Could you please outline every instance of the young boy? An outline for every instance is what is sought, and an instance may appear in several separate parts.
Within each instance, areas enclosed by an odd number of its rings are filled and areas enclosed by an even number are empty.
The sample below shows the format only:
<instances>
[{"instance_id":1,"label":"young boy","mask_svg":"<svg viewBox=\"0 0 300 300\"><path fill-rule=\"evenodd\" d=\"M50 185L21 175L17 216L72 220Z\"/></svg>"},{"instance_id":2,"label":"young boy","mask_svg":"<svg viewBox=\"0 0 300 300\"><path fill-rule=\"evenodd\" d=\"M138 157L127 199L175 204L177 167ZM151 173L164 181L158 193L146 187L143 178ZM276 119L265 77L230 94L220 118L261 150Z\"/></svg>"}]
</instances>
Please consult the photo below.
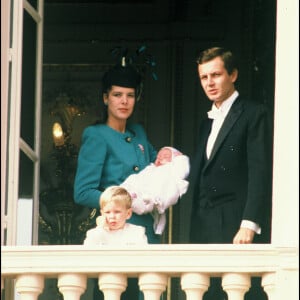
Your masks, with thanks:
<instances>
[{"instance_id":1,"label":"young boy","mask_svg":"<svg viewBox=\"0 0 300 300\"><path fill-rule=\"evenodd\" d=\"M130 195L125 188L118 186L110 186L101 194L100 201L100 208L101 216L97 218L97 227L94 228L87 231L85 240L84 241L84 245L139 245L148 243L144 227L125 222L132 216L132 210L131 206L132 202Z\"/></svg>"}]
</instances>

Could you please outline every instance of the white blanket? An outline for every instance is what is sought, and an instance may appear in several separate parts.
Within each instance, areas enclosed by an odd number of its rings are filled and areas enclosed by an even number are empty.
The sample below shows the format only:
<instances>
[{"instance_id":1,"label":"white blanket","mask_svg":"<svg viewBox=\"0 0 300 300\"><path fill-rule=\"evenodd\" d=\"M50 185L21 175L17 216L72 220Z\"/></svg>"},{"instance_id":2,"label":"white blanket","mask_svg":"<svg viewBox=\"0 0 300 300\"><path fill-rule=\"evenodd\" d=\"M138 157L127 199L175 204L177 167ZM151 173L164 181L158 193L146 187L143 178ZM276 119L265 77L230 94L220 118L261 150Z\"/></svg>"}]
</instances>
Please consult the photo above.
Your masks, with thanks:
<instances>
[{"instance_id":1,"label":"white blanket","mask_svg":"<svg viewBox=\"0 0 300 300\"><path fill-rule=\"evenodd\" d=\"M173 161L161 166L150 165L137 174L130 175L121 185L128 190L132 197L133 201L132 208L135 213L140 214L153 213L155 221L155 232L158 234L162 234L166 223L165 213L166 209L173 205L175 205L180 197L187 192L189 182L184 179L188 176L190 169L189 158L185 155L180 155L173 158Z\"/></svg>"}]
</instances>

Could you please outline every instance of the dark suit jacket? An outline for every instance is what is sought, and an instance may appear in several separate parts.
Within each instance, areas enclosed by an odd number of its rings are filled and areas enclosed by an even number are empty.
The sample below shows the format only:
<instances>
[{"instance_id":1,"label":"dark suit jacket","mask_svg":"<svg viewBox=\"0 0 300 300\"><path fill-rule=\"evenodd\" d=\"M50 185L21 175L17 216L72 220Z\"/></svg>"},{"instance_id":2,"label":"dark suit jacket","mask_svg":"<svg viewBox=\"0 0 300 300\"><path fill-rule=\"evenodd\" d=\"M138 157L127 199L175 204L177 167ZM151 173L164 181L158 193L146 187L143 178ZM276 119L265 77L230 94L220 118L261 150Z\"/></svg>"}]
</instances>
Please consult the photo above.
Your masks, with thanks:
<instances>
[{"instance_id":1,"label":"dark suit jacket","mask_svg":"<svg viewBox=\"0 0 300 300\"><path fill-rule=\"evenodd\" d=\"M220 231L229 229L230 233L228 240L214 240L213 234L211 242L231 242L239 227L242 219L249 220L260 225L265 235L269 229L264 225L270 222L271 160L272 155L270 143L272 137L266 109L264 105L244 100L239 96L232 106L220 130L209 159L206 159L206 143L210 131L212 120L206 118L200 126L197 149L191 171L191 188L193 192L193 200L191 230L191 242L196 241L198 233L202 231L199 213L199 207L212 211L230 203L230 210L236 212L226 219L226 223L218 224L219 215L211 218L211 226L221 226ZM222 210L221 214L226 214L226 210Z\"/></svg>"}]
</instances>

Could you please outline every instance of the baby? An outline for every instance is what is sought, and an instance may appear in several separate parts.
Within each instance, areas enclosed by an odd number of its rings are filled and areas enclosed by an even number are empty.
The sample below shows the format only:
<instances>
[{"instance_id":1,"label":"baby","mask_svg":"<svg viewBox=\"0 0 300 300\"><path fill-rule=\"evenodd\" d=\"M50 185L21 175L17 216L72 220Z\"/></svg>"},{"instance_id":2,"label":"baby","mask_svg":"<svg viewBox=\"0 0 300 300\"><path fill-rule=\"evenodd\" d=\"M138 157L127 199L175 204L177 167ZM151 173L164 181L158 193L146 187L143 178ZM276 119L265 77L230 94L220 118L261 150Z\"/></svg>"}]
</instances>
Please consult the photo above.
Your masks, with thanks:
<instances>
[{"instance_id":1,"label":"baby","mask_svg":"<svg viewBox=\"0 0 300 300\"><path fill-rule=\"evenodd\" d=\"M125 188L118 186L110 186L101 194L100 201L100 208L101 216L97 218L97 227L94 228L87 231L85 240L84 241L84 245L140 245L148 243L144 227L131 224L125 222L132 216L132 200L130 195Z\"/></svg>"},{"instance_id":2,"label":"baby","mask_svg":"<svg viewBox=\"0 0 300 300\"><path fill-rule=\"evenodd\" d=\"M185 180L189 174L190 169L189 158L173 147L162 147L158 153L155 162L151 164L137 174L130 175L120 186L124 187L130 194L132 198L132 210L137 214L143 214L151 212L153 214L155 222L154 225L155 232L158 234L162 234L166 223L165 210L175 204L182 195L186 193L189 184L187 180Z\"/></svg>"}]
</instances>

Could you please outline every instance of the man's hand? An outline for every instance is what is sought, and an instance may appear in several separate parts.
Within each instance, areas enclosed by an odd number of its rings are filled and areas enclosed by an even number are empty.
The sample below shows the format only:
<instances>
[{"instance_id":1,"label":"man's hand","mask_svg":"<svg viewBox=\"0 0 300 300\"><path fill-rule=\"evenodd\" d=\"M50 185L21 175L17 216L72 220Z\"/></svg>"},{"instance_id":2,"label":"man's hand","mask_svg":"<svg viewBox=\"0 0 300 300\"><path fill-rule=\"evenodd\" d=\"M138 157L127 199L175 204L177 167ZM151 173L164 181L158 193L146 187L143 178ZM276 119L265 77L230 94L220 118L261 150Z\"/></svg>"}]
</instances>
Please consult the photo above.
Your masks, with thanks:
<instances>
[{"instance_id":1,"label":"man's hand","mask_svg":"<svg viewBox=\"0 0 300 300\"><path fill-rule=\"evenodd\" d=\"M252 243L253 239L254 239L255 231L252 230L247 228L240 228L236 235L235 236L233 240L233 244L248 244Z\"/></svg>"}]
</instances>

